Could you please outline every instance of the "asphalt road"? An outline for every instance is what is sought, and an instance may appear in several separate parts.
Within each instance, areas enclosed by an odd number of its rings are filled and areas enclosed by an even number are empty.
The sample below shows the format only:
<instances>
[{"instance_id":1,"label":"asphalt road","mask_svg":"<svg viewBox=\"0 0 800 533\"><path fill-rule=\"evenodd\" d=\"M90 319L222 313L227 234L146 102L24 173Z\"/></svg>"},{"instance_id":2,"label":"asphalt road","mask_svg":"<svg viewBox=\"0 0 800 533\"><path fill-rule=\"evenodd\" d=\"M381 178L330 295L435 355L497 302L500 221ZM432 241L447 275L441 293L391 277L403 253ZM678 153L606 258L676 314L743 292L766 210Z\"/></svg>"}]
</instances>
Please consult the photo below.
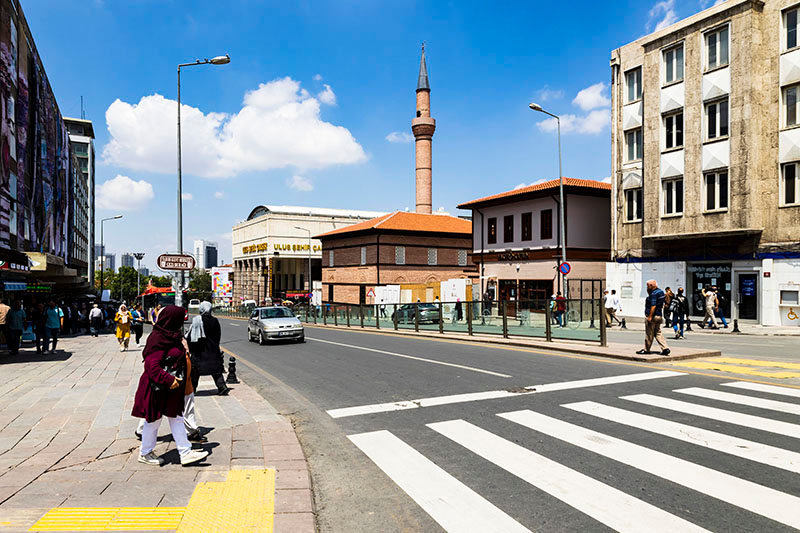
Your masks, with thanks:
<instances>
[{"instance_id":1,"label":"asphalt road","mask_svg":"<svg viewBox=\"0 0 800 533\"><path fill-rule=\"evenodd\" d=\"M306 328L307 343L259 346L246 340L245 322L222 319L224 348L240 357L239 374L294 422L310 462L320 525L323 531L691 531L792 531L800 526L800 390L785 388L755 390L724 385L738 380L676 371L674 367L637 364L518 348L360 332Z\"/></svg>"}]
</instances>

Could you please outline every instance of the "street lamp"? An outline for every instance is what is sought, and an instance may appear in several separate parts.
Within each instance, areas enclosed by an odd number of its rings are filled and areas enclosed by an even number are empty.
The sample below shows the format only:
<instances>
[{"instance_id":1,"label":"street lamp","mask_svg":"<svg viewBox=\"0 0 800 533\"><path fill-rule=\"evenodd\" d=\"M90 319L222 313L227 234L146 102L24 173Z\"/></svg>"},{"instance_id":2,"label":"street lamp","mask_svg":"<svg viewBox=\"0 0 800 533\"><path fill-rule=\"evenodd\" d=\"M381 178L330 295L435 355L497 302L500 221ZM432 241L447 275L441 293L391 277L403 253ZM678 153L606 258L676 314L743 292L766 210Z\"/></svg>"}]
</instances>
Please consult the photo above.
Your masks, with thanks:
<instances>
[{"instance_id":1,"label":"street lamp","mask_svg":"<svg viewBox=\"0 0 800 533\"><path fill-rule=\"evenodd\" d=\"M559 224L561 247L561 257L558 265L567 261L566 250L565 223L564 222L564 199L563 178L562 165L561 146L560 123L560 117L545 110L538 104L530 102L529 106L532 110L549 115L557 120L558 140L559 177ZM559 267L559 275L560 285L564 286L566 292L566 287L564 281L564 276Z\"/></svg>"},{"instance_id":2,"label":"street lamp","mask_svg":"<svg viewBox=\"0 0 800 533\"><path fill-rule=\"evenodd\" d=\"M132 254L137 261L137 295L141 295L140 284L140 274L141 268L140 263L146 253L138 253ZM143 296L142 298L142 308L144 308Z\"/></svg>"},{"instance_id":3,"label":"street lamp","mask_svg":"<svg viewBox=\"0 0 800 533\"><path fill-rule=\"evenodd\" d=\"M312 276L311 257L311 233L310 229L295 226L294 228L302 231L306 231L308 234L308 293L311 294L312 292L312 279L311 281Z\"/></svg>"},{"instance_id":4,"label":"street lamp","mask_svg":"<svg viewBox=\"0 0 800 533\"><path fill-rule=\"evenodd\" d=\"M118 215L106 218L101 220L101 256L100 291L100 298L102 302L103 291L104 289L104 261L105 257L104 238L104 227L103 225L105 221L112 220L121 219L124 215Z\"/></svg>"},{"instance_id":5,"label":"street lamp","mask_svg":"<svg viewBox=\"0 0 800 533\"><path fill-rule=\"evenodd\" d=\"M178 253L183 254L182 214L182 179L181 156L181 99L180 92L181 84L180 80L181 68L184 67L209 64L214 65L223 65L230 62L230 58L227 54L223 56L217 56L211 59L198 59L191 63L185 63L177 65L177 193L178 215ZM180 270L180 284L175 293L175 302L178 306L182 305L182 293L184 281L184 271Z\"/></svg>"}]
</instances>

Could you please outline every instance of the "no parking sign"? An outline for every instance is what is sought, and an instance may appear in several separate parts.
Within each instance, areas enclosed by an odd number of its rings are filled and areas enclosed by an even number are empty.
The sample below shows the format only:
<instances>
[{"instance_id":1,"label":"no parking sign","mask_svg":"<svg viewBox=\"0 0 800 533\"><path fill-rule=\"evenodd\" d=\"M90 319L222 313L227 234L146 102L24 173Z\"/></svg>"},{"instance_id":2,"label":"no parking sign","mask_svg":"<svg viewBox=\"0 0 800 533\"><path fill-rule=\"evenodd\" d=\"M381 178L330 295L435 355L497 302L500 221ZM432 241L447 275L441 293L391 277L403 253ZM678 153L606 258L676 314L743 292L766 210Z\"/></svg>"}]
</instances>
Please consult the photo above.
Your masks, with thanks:
<instances>
[{"instance_id":1,"label":"no parking sign","mask_svg":"<svg viewBox=\"0 0 800 533\"><path fill-rule=\"evenodd\" d=\"M564 262L559 265L559 270L563 275L567 275L571 271L571 267L568 262Z\"/></svg>"}]
</instances>

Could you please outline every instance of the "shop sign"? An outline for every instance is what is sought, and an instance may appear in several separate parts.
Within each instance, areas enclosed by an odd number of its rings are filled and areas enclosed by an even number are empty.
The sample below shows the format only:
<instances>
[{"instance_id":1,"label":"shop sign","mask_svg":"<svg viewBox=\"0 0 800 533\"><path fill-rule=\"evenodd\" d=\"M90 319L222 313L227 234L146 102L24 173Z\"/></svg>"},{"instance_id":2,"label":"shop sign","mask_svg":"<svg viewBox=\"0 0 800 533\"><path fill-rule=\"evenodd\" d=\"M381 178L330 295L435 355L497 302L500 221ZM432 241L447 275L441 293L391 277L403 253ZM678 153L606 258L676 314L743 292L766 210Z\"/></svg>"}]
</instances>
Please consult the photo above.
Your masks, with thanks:
<instances>
[{"instance_id":1,"label":"shop sign","mask_svg":"<svg viewBox=\"0 0 800 533\"><path fill-rule=\"evenodd\" d=\"M17 291L25 291L27 287L27 284L23 282L22 283L16 282L4 282L4 290L8 292Z\"/></svg>"},{"instance_id":2,"label":"shop sign","mask_svg":"<svg viewBox=\"0 0 800 533\"><path fill-rule=\"evenodd\" d=\"M309 244L287 243L275 243L273 246L273 250L277 252L284 251L298 252L309 251ZM269 243L260 243L258 244L248 245L242 247L242 253L247 254L261 252L267 252L269 248ZM321 251L321 245L313 245L311 249L313 252L317 252Z\"/></svg>"},{"instance_id":3,"label":"shop sign","mask_svg":"<svg viewBox=\"0 0 800 533\"><path fill-rule=\"evenodd\" d=\"M251 245L243 246L242 251L244 254L260 252L264 252L268 250L268 243L260 243Z\"/></svg>"},{"instance_id":4,"label":"shop sign","mask_svg":"<svg viewBox=\"0 0 800 533\"><path fill-rule=\"evenodd\" d=\"M24 272L30 271L30 267L26 264L19 263L0 260L0 270L10 270Z\"/></svg>"},{"instance_id":5,"label":"shop sign","mask_svg":"<svg viewBox=\"0 0 800 533\"><path fill-rule=\"evenodd\" d=\"M507 253L502 253L498 255L498 261L515 261L527 260L531 257L528 252L511 252Z\"/></svg>"}]
</instances>

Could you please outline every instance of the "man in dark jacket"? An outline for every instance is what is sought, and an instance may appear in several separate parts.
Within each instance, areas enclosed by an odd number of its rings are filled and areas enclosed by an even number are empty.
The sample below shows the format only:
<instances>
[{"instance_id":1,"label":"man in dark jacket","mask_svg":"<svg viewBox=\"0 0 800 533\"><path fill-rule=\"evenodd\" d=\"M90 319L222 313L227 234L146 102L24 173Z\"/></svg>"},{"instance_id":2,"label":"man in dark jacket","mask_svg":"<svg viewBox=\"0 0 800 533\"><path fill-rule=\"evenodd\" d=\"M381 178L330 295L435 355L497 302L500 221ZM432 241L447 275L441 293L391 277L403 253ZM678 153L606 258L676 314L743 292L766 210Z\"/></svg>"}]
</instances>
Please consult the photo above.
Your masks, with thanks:
<instances>
[{"instance_id":1,"label":"man in dark jacket","mask_svg":"<svg viewBox=\"0 0 800 533\"><path fill-rule=\"evenodd\" d=\"M199 309L200 315L193 318L187 338L190 350L192 363L192 380L193 386L196 392L200 376L211 375L217 387L219 395L227 395L231 389L226 384L223 376L224 364L223 355L220 348L221 328L217 319L211 315L212 305L208 302L202 302Z\"/></svg>"},{"instance_id":2,"label":"man in dark jacket","mask_svg":"<svg viewBox=\"0 0 800 533\"><path fill-rule=\"evenodd\" d=\"M684 293L684 289L680 287L670 303L670 309L672 316L672 324L675 335L675 339L684 339L684 329L685 321L688 316L689 310L689 302Z\"/></svg>"},{"instance_id":3,"label":"man in dark jacket","mask_svg":"<svg viewBox=\"0 0 800 533\"><path fill-rule=\"evenodd\" d=\"M660 345L662 349L660 355L669 355L670 351L662 334L661 330L661 326L663 319L664 305L666 297L664 291L659 288L655 280L647 280L647 289L648 295L645 301L646 333L644 349L636 352L638 354L650 354L650 349L654 340Z\"/></svg>"}]
</instances>

